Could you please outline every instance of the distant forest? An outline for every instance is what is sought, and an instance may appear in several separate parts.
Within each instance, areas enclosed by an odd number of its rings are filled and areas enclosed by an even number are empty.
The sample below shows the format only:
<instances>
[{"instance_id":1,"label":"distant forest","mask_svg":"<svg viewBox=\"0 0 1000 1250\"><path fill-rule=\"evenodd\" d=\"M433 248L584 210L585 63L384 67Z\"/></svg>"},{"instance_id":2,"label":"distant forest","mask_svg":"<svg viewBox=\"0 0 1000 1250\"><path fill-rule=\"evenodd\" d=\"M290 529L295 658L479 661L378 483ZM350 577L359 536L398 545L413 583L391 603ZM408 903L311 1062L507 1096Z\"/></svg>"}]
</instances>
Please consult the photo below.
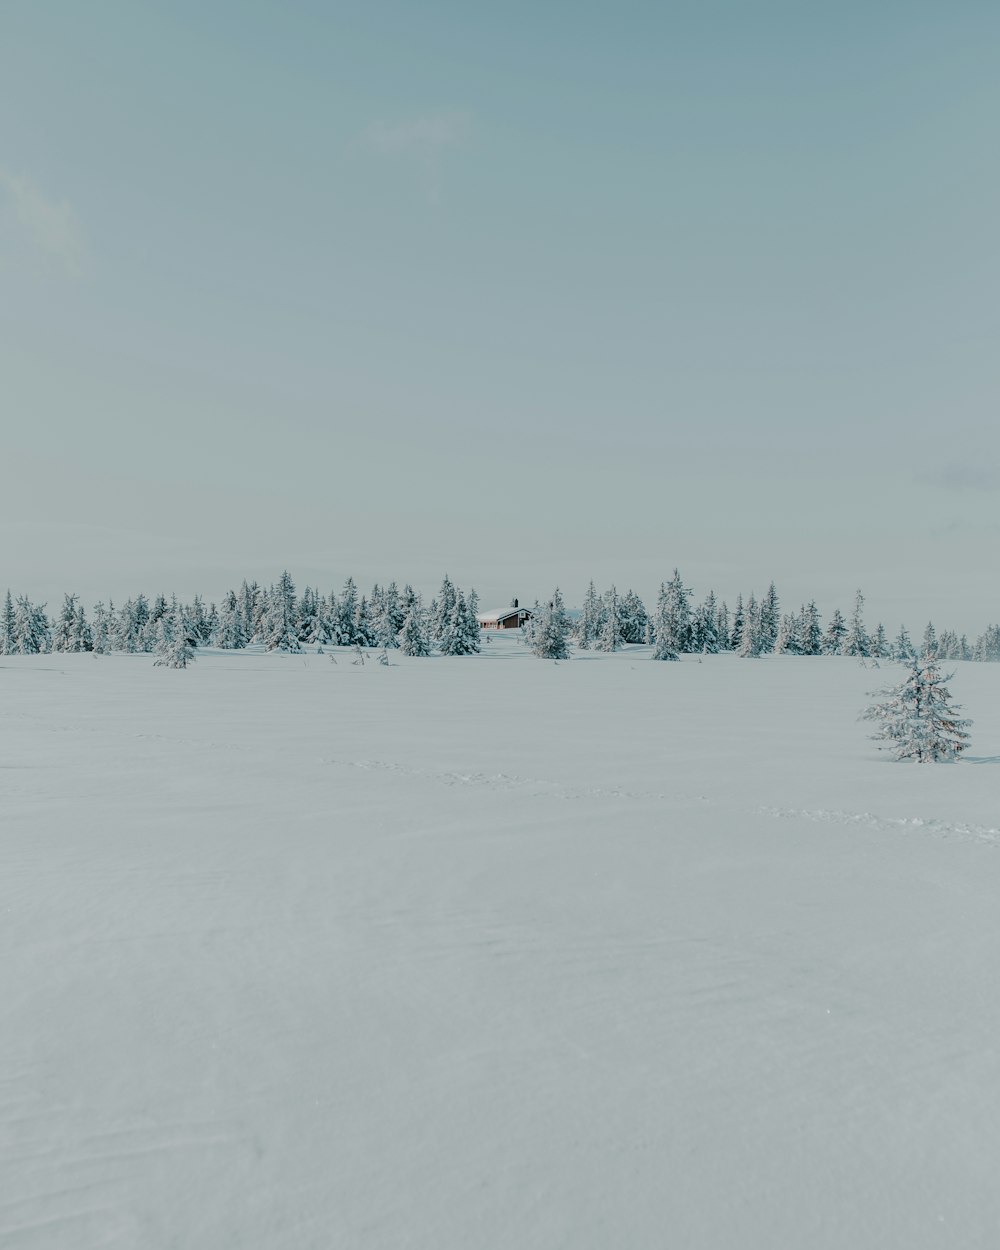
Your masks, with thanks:
<instances>
[{"instance_id":1,"label":"distant forest","mask_svg":"<svg viewBox=\"0 0 1000 1250\"><path fill-rule=\"evenodd\" d=\"M323 594L308 585L299 594L287 571L270 587L245 581L215 604L196 596L189 604L159 594L151 600L142 594L119 605L96 603L89 616L76 595L66 594L58 613L7 592L0 617L0 654L66 652L179 654L201 647L235 650L251 646L288 652L330 647L397 649L408 655L466 655L478 652L490 631L480 627L477 594L455 586L447 575L429 604L408 585L373 586L369 594L360 593L353 578L348 578L339 593ZM864 597L859 590L849 616L836 609L824 623L814 601L784 613L773 582L762 596L738 597L732 609L712 592L697 603L676 569L650 610L632 590L620 595L614 586L600 594L591 581L580 611L568 614L557 589L548 603L536 604L522 630L528 645L543 658L564 658L572 647L612 652L628 644L652 644L654 659L671 660L683 654L733 652L744 657L778 654L805 656L834 655L905 660L919 653L943 660L1000 661L1000 625L989 626L975 640L929 623L915 645L904 626L891 639L883 624L866 625Z\"/></svg>"}]
</instances>

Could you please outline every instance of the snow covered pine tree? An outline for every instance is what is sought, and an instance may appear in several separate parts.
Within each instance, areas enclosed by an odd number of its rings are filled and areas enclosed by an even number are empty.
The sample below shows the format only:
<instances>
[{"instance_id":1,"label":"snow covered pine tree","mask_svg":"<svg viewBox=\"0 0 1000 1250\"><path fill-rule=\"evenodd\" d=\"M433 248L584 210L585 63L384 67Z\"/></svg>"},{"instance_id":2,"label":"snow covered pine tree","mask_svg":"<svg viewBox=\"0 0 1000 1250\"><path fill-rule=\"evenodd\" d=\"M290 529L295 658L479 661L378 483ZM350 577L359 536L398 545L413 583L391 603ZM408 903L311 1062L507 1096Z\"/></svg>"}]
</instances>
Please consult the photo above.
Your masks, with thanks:
<instances>
[{"instance_id":1,"label":"snow covered pine tree","mask_svg":"<svg viewBox=\"0 0 1000 1250\"><path fill-rule=\"evenodd\" d=\"M568 642L570 630L570 622L566 612L561 594L557 587L551 600L541 614L540 618L534 617L535 626L532 647L533 653L540 658L557 660L569 658Z\"/></svg>"},{"instance_id":2,"label":"snow covered pine tree","mask_svg":"<svg viewBox=\"0 0 1000 1250\"><path fill-rule=\"evenodd\" d=\"M901 685L877 692L883 700L867 708L862 718L880 722L880 729L871 737L886 741L896 760L915 760L919 762L953 761L968 745L970 721L956 716L957 707L950 707L951 696L945 684L953 674L943 677L932 654L907 659L907 674Z\"/></svg>"},{"instance_id":3,"label":"snow covered pine tree","mask_svg":"<svg viewBox=\"0 0 1000 1250\"><path fill-rule=\"evenodd\" d=\"M158 624L158 636L155 648L156 658L153 665L173 668L186 668L188 664L195 660L195 641L183 612L175 602L172 609L162 616Z\"/></svg>"}]
</instances>

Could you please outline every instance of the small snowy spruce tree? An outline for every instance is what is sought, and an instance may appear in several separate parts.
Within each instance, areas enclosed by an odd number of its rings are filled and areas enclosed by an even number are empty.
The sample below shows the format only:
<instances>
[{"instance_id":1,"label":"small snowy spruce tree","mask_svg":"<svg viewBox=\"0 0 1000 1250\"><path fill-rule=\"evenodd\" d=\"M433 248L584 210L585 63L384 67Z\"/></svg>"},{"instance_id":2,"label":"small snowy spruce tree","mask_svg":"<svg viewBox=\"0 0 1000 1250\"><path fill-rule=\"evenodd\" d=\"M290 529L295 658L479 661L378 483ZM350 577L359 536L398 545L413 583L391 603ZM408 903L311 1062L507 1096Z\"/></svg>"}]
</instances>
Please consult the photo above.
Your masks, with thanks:
<instances>
[{"instance_id":1,"label":"small snowy spruce tree","mask_svg":"<svg viewBox=\"0 0 1000 1250\"><path fill-rule=\"evenodd\" d=\"M601 598L597 593L593 580L591 580L583 602L582 610L576 623L575 634L577 645L582 649L587 649L596 643L600 636L603 619L603 606Z\"/></svg>"},{"instance_id":2,"label":"small snowy spruce tree","mask_svg":"<svg viewBox=\"0 0 1000 1250\"><path fill-rule=\"evenodd\" d=\"M742 644L743 630L745 619L745 612L741 593L737 598L732 617L732 623L729 641L729 649L738 652Z\"/></svg>"},{"instance_id":3,"label":"small snowy spruce tree","mask_svg":"<svg viewBox=\"0 0 1000 1250\"><path fill-rule=\"evenodd\" d=\"M909 635L905 627L901 625L899 633L892 646L892 658L904 662L916 657L916 652Z\"/></svg>"},{"instance_id":4,"label":"small snowy spruce tree","mask_svg":"<svg viewBox=\"0 0 1000 1250\"><path fill-rule=\"evenodd\" d=\"M757 602L754 594L751 594L746 606L740 644L737 653L741 658L758 658L764 649L765 638L762 633L761 606Z\"/></svg>"},{"instance_id":5,"label":"small snowy spruce tree","mask_svg":"<svg viewBox=\"0 0 1000 1250\"><path fill-rule=\"evenodd\" d=\"M532 645L532 652L540 658L557 660L569 658L568 642L570 631L570 621L565 609L561 594L558 588L554 592L552 598L535 621Z\"/></svg>"},{"instance_id":6,"label":"small snowy spruce tree","mask_svg":"<svg viewBox=\"0 0 1000 1250\"><path fill-rule=\"evenodd\" d=\"M928 621L927 625L924 632L922 643L922 654L926 656L936 656L938 647L936 631L932 622Z\"/></svg>"},{"instance_id":7,"label":"small snowy spruce tree","mask_svg":"<svg viewBox=\"0 0 1000 1250\"><path fill-rule=\"evenodd\" d=\"M775 649L780 625L780 605L775 586L772 581L759 607L760 620L759 627L759 648L762 653L770 653Z\"/></svg>"},{"instance_id":8,"label":"small snowy spruce tree","mask_svg":"<svg viewBox=\"0 0 1000 1250\"><path fill-rule=\"evenodd\" d=\"M24 596L19 596L15 605L12 631L7 644L12 654L36 654L46 652L50 649L50 637L47 617L45 613L45 605L34 605Z\"/></svg>"},{"instance_id":9,"label":"small snowy spruce tree","mask_svg":"<svg viewBox=\"0 0 1000 1250\"><path fill-rule=\"evenodd\" d=\"M102 602L98 602L94 607L92 634L92 650L95 655L106 655L111 651L110 635L110 621L113 615L113 604L107 610Z\"/></svg>"},{"instance_id":10,"label":"small snowy spruce tree","mask_svg":"<svg viewBox=\"0 0 1000 1250\"><path fill-rule=\"evenodd\" d=\"M616 588L612 586L605 594L603 598L603 620L600 632L594 644L596 649L603 652L612 652L618 650L623 642L624 628L621 609L621 601L617 594Z\"/></svg>"},{"instance_id":11,"label":"small snowy spruce tree","mask_svg":"<svg viewBox=\"0 0 1000 1250\"><path fill-rule=\"evenodd\" d=\"M404 655L414 657L428 657L431 653L431 642L419 603L415 601L411 605L398 635L398 647Z\"/></svg>"},{"instance_id":12,"label":"small snowy spruce tree","mask_svg":"<svg viewBox=\"0 0 1000 1250\"><path fill-rule=\"evenodd\" d=\"M13 654L15 626L15 615L13 602L10 590L8 588L0 620L0 654Z\"/></svg>"},{"instance_id":13,"label":"small snowy spruce tree","mask_svg":"<svg viewBox=\"0 0 1000 1250\"><path fill-rule=\"evenodd\" d=\"M799 637L799 618L791 614L784 614L781 618L775 643L774 650L776 654L783 654L796 655L801 654L801 647Z\"/></svg>"},{"instance_id":14,"label":"small snowy spruce tree","mask_svg":"<svg viewBox=\"0 0 1000 1250\"><path fill-rule=\"evenodd\" d=\"M809 605L803 605L800 611L798 636L799 640L800 654L808 656L816 656L822 654L823 648L823 635L820 617L815 601L810 601Z\"/></svg>"},{"instance_id":15,"label":"small snowy spruce tree","mask_svg":"<svg viewBox=\"0 0 1000 1250\"><path fill-rule=\"evenodd\" d=\"M645 640L646 631L649 623L646 609L640 597L630 588L620 602L620 610L622 626L622 638L624 642L632 644L642 644Z\"/></svg>"},{"instance_id":16,"label":"small snowy spruce tree","mask_svg":"<svg viewBox=\"0 0 1000 1250\"><path fill-rule=\"evenodd\" d=\"M52 633L51 647L53 652L71 652L78 649L75 645L75 621L77 605L77 596L65 593L63 607L55 623Z\"/></svg>"},{"instance_id":17,"label":"small snowy spruce tree","mask_svg":"<svg viewBox=\"0 0 1000 1250\"><path fill-rule=\"evenodd\" d=\"M995 662L1000 661L1000 625L991 625L977 639L972 649L972 659L982 662Z\"/></svg>"},{"instance_id":18,"label":"small snowy spruce tree","mask_svg":"<svg viewBox=\"0 0 1000 1250\"><path fill-rule=\"evenodd\" d=\"M728 607L724 600L718 608L716 619L716 631L720 650L729 650L730 630L730 615Z\"/></svg>"},{"instance_id":19,"label":"small snowy spruce tree","mask_svg":"<svg viewBox=\"0 0 1000 1250\"><path fill-rule=\"evenodd\" d=\"M842 614L838 609L834 609L828 626L823 638L823 653L829 655L838 655L843 653L843 646L848 630Z\"/></svg>"},{"instance_id":20,"label":"small snowy spruce tree","mask_svg":"<svg viewBox=\"0 0 1000 1250\"><path fill-rule=\"evenodd\" d=\"M872 658L881 659L890 658L890 646L884 625L880 622L876 628L875 632L871 635L871 643L870 650Z\"/></svg>"},{"instance_id":21,"label":"small snowy spruce tree","mask_svg":"<svg viewBox=\"0 0 1000 1250\"><path fill-rule=\"evenodd\" d=\"M175 603L173 608L161 616L157 622L158 636L155 646L156 658L153 665L174 668L184 668L195 659L195 640L182 611Z\"/></svg>"},{"instance_id":22,"label":"small snowy spruce tree","mask_svg":"<svg viewBox=\"0 0 1000 1250\"><path fill-rule=\"evenodd\" d=\"M720 631L718 623L719 610L714 592L709 590L709 594L694 614L693 631L693 642L694 650L707 654L715 654L719 652L721 644Z\"/></svg>"},{"instance_id":23,"label":"small snowy spruce tree","mask_svg":"<svg viewBox=\"0 0 1000 1250\"><path fill-rule=\"evenodd\" d=\"M951 696L945 683L953 674L943 677L933 655L908 659L906 677L900 685L877 692L878 701L865 710L862 718L878 722L879 729L872 737L887 744L884 748L893 751L895 760L914 760L918 762L954 761L967 747L969 736L966 731L972 722L955 715L959 708L951 706Z\"/></svg>"},{"instance_id":24,"label":"small snowy spruce tree","mask_svg":"<svg viewBox=\"0 0 1000 1250\"><path fill-rule=\"evenodd\" d=\"M871 654L871 641L864 624L864 596L859 588L856 593L855 606L851 621L843 640L841 648L842 654L859 658L868 658Z\"/></svg>"},{"instance_id":25,"label":"small snowy spruce tree","mask_svg":"<svg viewBox=\"0 0 1000 1250\"><path fill-rule=\"evenodd\" d=\"M670 593L666 584L661 583L653 624L655 647L651 658L655 660L668 661L678 661L680 649L672 626Z\"/></svg>"},{"instance_id":26,"label":"small snowy spruce tree","mask_svg":"<svg viewBox=\"0 0 1000 1250\"><path fill-rule=\"evenodd\" d=\"M679 571L675 568L672 578L665 585L661 585L654 627L658 643L665 633L668 648L680 653L691 651L693 647L692 617L688 591L684 586Z\"/></svg>"}]
</instances>

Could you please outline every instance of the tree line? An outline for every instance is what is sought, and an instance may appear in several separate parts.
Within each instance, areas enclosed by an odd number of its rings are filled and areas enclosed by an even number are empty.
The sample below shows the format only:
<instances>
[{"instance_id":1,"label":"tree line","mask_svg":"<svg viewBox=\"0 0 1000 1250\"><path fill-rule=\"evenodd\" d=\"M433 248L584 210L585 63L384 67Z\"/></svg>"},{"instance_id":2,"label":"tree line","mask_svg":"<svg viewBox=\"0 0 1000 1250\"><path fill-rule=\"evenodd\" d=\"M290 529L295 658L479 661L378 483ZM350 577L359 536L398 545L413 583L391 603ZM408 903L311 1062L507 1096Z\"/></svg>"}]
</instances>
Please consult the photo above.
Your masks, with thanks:
<instances>
[{"instance_id":1,"label":"tree line","mask_svg":"<svg viewBox=\"0 0 1000 1250\"><path fill-rule=\"evenodd\" d=\"M591 580L579 614L574 621L565 610L558 592L546 607L537 605L527 631L535 652L549 658L563 658L571 641L580 648L611 652L627 644L653 644L653 659L674 660L683 654L733 652L747 658L771 653L803 656L844 655L862 658L908 660L919 655L945 660L1000 661L1000 626L990 626L973 642L949 629L939 633L929 621L917 648L904 625L892 640L881 622L870 630L865 623L864 596L859 589L849 618L836 608L825 625L814 600L791 612L783 612L773 581L761 598L739 595L732 610L711 591L697 604L675 568L672 578L662 584L652 613L631 589L621 596L614 586L601 595Z\"/></svg>"},{"instance_id":2,"label":"tree line","mask_svg":"<svg viewBox=\"0 0 1000 1250\"><path fill-rule=\"evenodd\" d=\"M275 584L267 587L244 581L238 591L229 590L219 605L206 603L199 595L189 604L161 595L149 600L143 593L120 604L97 602L89 618L77 596L66 593L60 613L50 620L45 606L7 593L0 618L0 654L32 654L48 652L164 653L174 646L211 646L232 651L259 644L269 650L300 652L306 647L334 646L396 648L409 655L465 655L479 650L478 600L474 589L466 593L446 576L436 597L427 605L411 586L375 586L369 595L362 594L349 576L339 594L306 587L300 595L286 570Z\"/></svg>"},{"instance_id":3,"label":"tree line","mask_svg":"<svg viewBox=\"0 0 1000 1250\"><path fill-rule=\"evenodd\" d=\"M45 606L7 592L0 615L0 654L150 652L166 659L202 645L235 651L252 645L285 652L339 646L396 650L411 656L474 654L480 650L484 633L479 624L477 592L458 587L446 576L429 604L407 583L401 590L395 581L362 594L350 576L339 592L324 593L307 585L300 594L287 570L272 586L244 581L238 590L229 590L218 605L196 596L189 604L161 594L149 600L143 593L120 604L98 602L88 616L78 596L66 593L61 609L50 617ZM683 654L732 652L747 658L771 653L806 656L833 655L907 660L919 654L946 660L1000 661L1000 626L990 626L974 641L928 623L918 648L903 626L892 640L881 622L870 630L865 623L863 595L858 590L852 613L846 617L836 608L824 624L814 600L791 612L783 611L773 582L761 597L739 595L732 610L711 591L697 603L677 571L663 584L651 611L631 589L620 595L614 586L600 594L591 581L579 612L569 614L557 589L548 603L536 604L523 632L534 653L544 658L565 658L571 646L609 652L630 644L652 644L654 659L671 661Z\"/></svg>"}]
</instances>

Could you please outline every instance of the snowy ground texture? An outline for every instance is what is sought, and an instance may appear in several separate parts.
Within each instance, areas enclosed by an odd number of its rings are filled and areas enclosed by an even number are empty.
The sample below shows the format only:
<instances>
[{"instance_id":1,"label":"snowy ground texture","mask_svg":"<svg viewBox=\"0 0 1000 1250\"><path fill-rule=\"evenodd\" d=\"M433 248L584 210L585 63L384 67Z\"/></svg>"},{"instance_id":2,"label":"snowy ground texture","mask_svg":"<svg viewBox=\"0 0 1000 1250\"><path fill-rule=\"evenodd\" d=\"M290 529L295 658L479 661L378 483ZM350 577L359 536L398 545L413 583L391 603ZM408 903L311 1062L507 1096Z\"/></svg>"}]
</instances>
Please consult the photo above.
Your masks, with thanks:
<instances>
[{"instance_id":1,"label":"snowy ground texture","mask_svg":"<svg viewBox=\"0 0 1000 1250\"><path fill-rule=\"evenodd\" d=\"M654 665L644 649L545 664L501 638L479 657L352 665L350 657L204 654L185 672L154 668L149 656L4 658L0 663L0 1244L8 1250L64 1248L566 1250L992 1247L1000 1240L1000 666L962 664L950 688L974 722L970 757L955 765L895 765L876 749L857 713L899 667L864 670L855 660L715 657Z\"/></svg>"}]
</instances>

